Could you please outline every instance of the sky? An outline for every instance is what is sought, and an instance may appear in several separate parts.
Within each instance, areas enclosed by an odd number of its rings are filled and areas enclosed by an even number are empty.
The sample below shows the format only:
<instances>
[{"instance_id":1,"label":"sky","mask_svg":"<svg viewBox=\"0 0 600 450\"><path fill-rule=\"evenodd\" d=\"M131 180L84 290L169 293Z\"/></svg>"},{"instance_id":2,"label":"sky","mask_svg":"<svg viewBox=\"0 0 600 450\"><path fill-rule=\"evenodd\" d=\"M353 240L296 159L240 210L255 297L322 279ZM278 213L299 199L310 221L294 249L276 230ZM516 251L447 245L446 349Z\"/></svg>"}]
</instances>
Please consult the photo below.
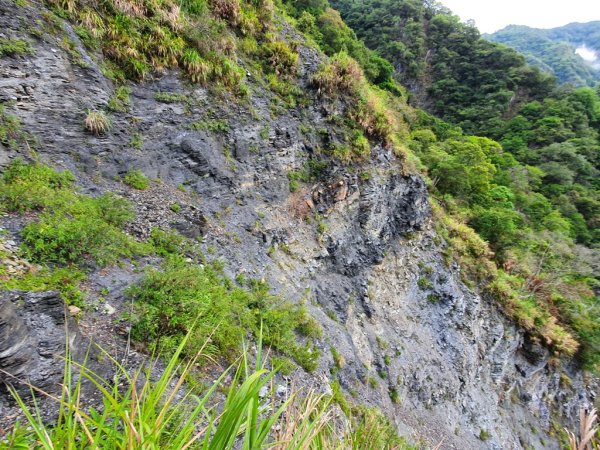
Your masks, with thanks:
<instances>
[{"instance_id":1,"label":"sky","mask_svg":"<svg viewBox=\"0 0 600 450\"><path fill-rule=\"evenodd\" d=\"M561 26L573 22L587 22L600 19L600 1L596 0L437 0L450 9L464 21L471 19L475 21L478 29L483 33L492 33L510 24L525 25L536 28L551 28Z\"/></svg>"}]
</instances>

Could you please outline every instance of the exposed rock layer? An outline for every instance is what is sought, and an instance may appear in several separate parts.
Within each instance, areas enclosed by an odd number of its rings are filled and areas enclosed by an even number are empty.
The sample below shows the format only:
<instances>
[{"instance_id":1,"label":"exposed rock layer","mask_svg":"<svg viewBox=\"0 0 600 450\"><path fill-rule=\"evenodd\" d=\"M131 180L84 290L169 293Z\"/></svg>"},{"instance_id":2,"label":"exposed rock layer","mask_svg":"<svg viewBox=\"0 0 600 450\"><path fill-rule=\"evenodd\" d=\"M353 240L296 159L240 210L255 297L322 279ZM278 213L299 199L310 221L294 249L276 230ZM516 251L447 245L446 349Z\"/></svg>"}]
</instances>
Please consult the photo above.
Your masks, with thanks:
<instances>
[{"instance_id":1,"label":"exposed rock layer","mask_svg":"<svg viewBox=\"0 0 600 450\"><path fill-rule=\"evenodd\" d=\"M29 392L29 388L16 380L24 380L48 392L56 392L62 380L62 368L64 364L60 357L65 355L65 346L67 342L65 312L64 304L57 292L42 292L38 293L22 292L0 292L0 368L14 376L13 382L21 394ZM74 329L68 340L70 344L74 344L76 325L71 321L70 325Z\"/></svg>"}]
</instances>

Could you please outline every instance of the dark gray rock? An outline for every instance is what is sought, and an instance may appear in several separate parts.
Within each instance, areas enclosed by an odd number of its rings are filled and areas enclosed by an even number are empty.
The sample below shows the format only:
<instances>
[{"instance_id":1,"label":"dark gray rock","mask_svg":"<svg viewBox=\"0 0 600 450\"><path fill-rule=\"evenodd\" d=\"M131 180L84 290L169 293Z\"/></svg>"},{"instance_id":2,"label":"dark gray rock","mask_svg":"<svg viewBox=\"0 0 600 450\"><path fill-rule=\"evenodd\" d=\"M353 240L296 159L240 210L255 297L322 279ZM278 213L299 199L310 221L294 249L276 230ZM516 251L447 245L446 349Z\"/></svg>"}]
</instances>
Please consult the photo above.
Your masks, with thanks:
<instances>
[{"instance_id":1,"label":"dark gray rock","mask_svg":"<svg viewBox=\"0 0 600 450\"><path fill-rule=\"evenodd\" d=\"M0 370L0 395L7 395L7 385L12 385L21 396L28 397L31 393L28 383L48 393L54 394L60 391L63 378L64 359L67 350L76 361L83 361L86 352L87 344L82 338L75 322L71 319L64 303L56 291L42 292L2 291L0 295Z\"/></svg>"}]
</instances>

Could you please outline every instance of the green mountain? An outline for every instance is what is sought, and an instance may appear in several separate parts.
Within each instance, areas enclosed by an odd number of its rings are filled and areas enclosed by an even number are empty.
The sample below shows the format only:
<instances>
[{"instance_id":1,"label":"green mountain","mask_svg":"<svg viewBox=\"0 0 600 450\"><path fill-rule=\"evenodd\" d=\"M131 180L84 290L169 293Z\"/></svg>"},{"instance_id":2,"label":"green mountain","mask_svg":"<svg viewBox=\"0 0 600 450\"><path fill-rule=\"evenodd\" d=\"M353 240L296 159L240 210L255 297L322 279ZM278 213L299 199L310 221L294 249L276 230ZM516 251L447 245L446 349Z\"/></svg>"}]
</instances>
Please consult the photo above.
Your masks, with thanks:
<instances>
[{"instance_id":1,"label":"green mountain","mask_svg":"<svg viewBox=\"0 0 600 450\"><path fill-rule=\"evenodd\" d=\"M595 85L600 79L600 20L583 24L573 23L562 27L551 29L539 29L523 26L511 25L485 37L492 41L504 44L517 50L525 55L529 63L539 67L545 71L554 74L562 85L568 83L576 86ZM586 60L579 54L585 55Z\"/></svg>"},{"instance_id":2,"label":"green mountain","mask_svg":"<svg viewBox=\"0 0 600 450\"><path fill-rule=\"evenodd\" d=\"M542 100L550 94L555 85L552 77L529 65L521 54L510 48L484 40L475 26L463 23L446 8L438 4L419 0L334 0L333 5L339 9L344 19L366 44L394 64L397 79L412 92L411 101L446 121L459 125L465 132L498 136L507 117L512 116L519 106L531 100Z\"/></svg>"}]
</instances>

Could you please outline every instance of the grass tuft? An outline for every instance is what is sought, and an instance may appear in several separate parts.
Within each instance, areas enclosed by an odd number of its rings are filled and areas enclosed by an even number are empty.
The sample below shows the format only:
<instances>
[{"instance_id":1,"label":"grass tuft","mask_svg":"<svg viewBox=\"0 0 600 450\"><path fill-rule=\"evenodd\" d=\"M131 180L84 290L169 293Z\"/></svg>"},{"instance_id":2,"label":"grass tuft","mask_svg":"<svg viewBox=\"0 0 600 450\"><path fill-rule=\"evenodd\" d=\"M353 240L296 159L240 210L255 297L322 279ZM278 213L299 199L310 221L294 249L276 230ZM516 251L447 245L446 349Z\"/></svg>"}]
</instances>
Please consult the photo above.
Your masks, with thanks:
<instances>
[{"instance_id":1,"label":"grass tuft","mask_svg":"<svg viewBox=\"0 0 600 450\"><path fill-rule=\"evenodd\" d=\"M86 130L90 131L93 135L102 135L106 133L110 128L111 124L110 120L106 113L102 111L97 110L95 111L90 111L89 110L84 122Z\"/></svg>"}]
</instances>

